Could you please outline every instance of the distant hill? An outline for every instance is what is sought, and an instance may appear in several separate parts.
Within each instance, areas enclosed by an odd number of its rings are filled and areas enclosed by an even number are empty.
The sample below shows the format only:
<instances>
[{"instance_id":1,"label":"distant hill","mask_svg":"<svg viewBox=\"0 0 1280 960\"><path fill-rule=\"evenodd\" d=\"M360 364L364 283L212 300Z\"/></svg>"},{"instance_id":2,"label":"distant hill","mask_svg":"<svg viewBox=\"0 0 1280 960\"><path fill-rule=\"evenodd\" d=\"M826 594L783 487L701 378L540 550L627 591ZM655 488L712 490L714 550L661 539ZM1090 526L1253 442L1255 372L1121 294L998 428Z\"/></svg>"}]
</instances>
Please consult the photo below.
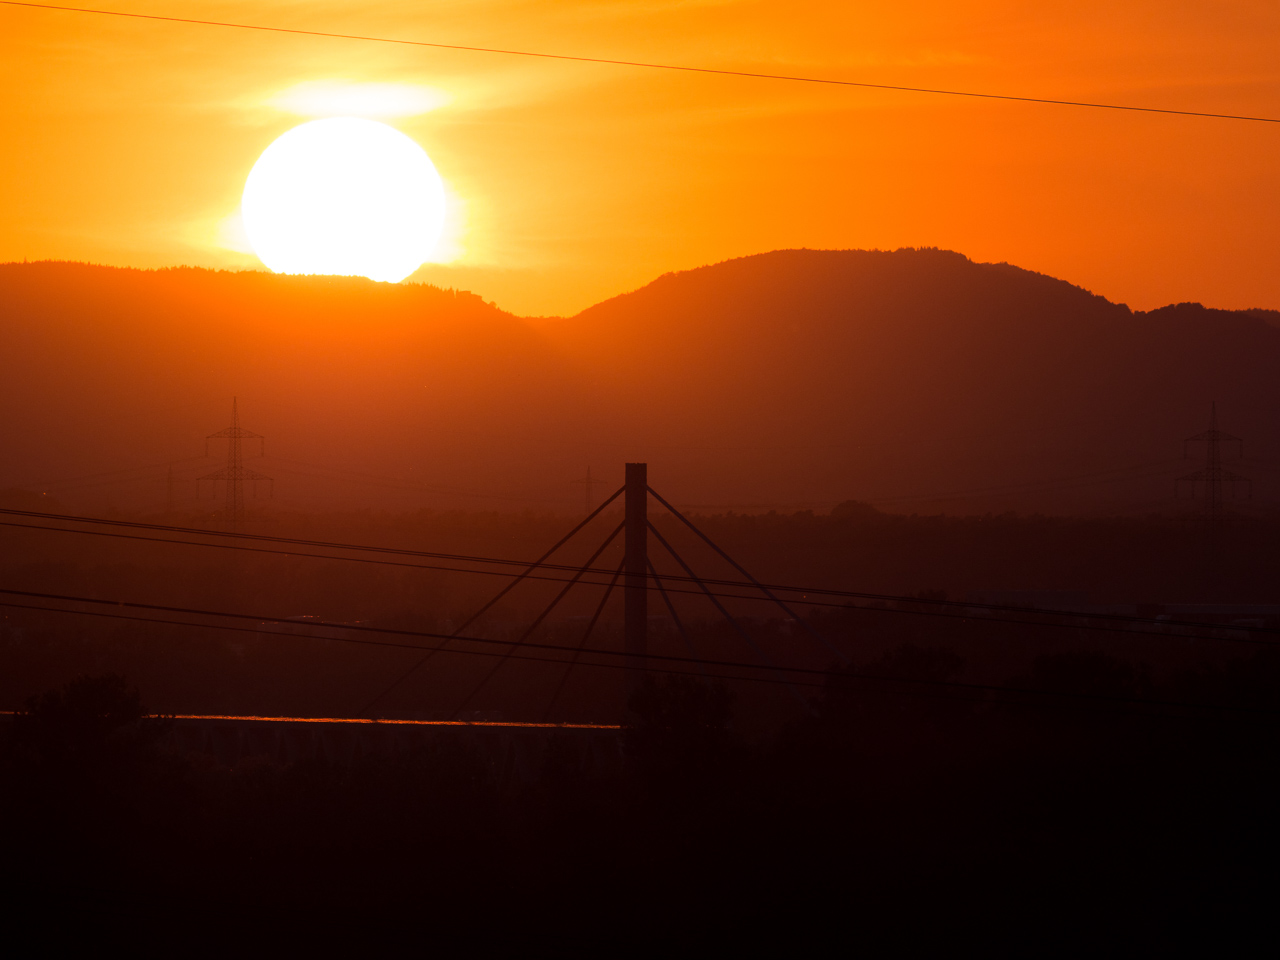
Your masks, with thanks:
<instances>
[{"instance_id":1,"label":"distant hill","mask_svg":"<svg viewBox=\"0 0 1280 960\"><path fill-rule=\"evenodd\" d=\"M5 410L0 487L45 485L64 502L164 503L166 464L174 460L179 500L195 494L194 478L216 468L225 448L214 442L205 461L205 436L227 426L236 395L244 426L266 436L267 459L253 468L274 477L280 502L303 506L337 501L399 508L442 497L474 506L525 506L526 481L564 468L539 463L548 420L559 425L581 405L572 371L531 326L472 295L420 285L388 285L357 278L297 277L187 269L144 271L61 263L0 265L0 346L6 371L0 386ZM491 493L493 497L453 497L453 491Z\"/></svg>"},{"instance_id":2,"label":"distant hill","mask_svg":"<svg viewBox=\"0 0 1280 960\"><path fill-rule=\"evenodd\" d=\"M679 464L681 487L718 504L716 489L731 489L740 502L861 499L892 510L1109 509L1167 509L1174 477L1196 466L1180 462L1183 438L1206 429L1211 403L1217 400L1222 428L1244 436L1252 459L1280 461L1279 312L1228 312L1186 303L1143 314L1057 279L1003 264L978 264L947 250L896 251L777 251L662 277L640 290L600 303L573 318L539 325L558 347L596 377L594 391L613 398L618 415L650 461ZM1262 463L1240 466L1257 474L1260 500L1272 490Z\"/></svg>"},{"instance_id":3,"label":"distant hill","mask_svg":"<svg viewBox=\"0 0 1280 960\"><path fill-rule=\"evenodd\" d=\"M172 489L180 502L194 494L193 478L218 466L204 459L204 436L227 425L231 395L239 395L244 425L269 437L260 470L273 475L279 502L300 506L340 503L394 509L423 505L574 510L583 471L619 482L624 459L648 459L654 484L688 505L824 509L855 499L892 511L1142 511L1171 508L1174 477L1196 467L1180 460L1182 438L1206 429L1210 403L1217 400L1221 427L1244 437L1257 505L1275 501L1280 448L1280 313L1218 311L1187 303L1142 314L1056 279L1003 264L977 264L951 251L896 251L777 251L669 275L568 318L517 319L472 294L351 279L196 270L140 271L62 263L0 264L0 346L4 357L1 486L46 491L69 505L160 505ZM175 485L162 482L173 461Z\"/></svg>"}]
</instances>

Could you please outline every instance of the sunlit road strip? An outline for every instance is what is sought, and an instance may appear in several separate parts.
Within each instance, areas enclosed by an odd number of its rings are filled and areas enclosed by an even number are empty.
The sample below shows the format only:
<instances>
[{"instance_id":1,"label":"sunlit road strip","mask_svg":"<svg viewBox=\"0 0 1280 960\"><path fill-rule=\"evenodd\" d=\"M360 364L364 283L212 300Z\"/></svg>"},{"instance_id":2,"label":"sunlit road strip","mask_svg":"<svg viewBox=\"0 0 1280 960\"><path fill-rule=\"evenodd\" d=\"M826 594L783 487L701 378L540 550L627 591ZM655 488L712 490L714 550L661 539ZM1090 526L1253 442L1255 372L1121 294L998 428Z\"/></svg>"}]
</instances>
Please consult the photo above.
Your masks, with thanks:
<instances>
[{"instance_id":1,"label":"sunlit road strip","mask_svg":"<svg viewBox=\"0 0 1280 960\"><path fill-rule=\"evenodd\" d=\"M164 720L232 721L247 722L280 723L351 724L386 726L394 725L407 726L520 728L587 730L622 730L621 724L563 723L507 721L421 720L317 717L298 717L234 715L156 714L148 715L144 719ZM0 716L15 716L18 711L0 710Z\"/></svg>"},{"instance_id":2,"label":"sunlit road strip","mask_svg":"<svg viewBox=\"0 0 1280 960\"><path fill-rule=\"evenodd\" d=\"M156 715L150 719L249 721L256 722L289 723L391 725L469 727L620 730L621 725L506 721L419 720L352 718L277 717L259 716L199 715L176 714L172 715Z\"/></svg>"}]
</instances>

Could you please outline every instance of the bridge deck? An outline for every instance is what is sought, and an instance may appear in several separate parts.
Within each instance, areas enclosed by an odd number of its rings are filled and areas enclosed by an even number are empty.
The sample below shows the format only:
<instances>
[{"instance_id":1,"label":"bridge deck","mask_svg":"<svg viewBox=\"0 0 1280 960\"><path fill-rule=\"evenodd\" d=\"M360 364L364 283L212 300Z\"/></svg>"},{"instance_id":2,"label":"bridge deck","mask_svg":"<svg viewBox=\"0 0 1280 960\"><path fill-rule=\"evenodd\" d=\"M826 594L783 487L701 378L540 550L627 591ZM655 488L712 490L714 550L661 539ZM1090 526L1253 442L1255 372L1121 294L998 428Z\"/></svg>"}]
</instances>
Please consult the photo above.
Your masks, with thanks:
<instances>
[{"instance_id":1,"label":"bridge deck","mask_svg":"<svg viewBox=\"0 0 1280 960\"><path fill-rule=\"evenodd\" d=\"M220 766L234 767L251 760L279 765L316 760L345 766L376 757L408 757L442 744L462 742L483 756L495 780L504 785L526 782L538 776L547 746L555 736L571 735L581 755L585 773L614 771L621 762L621 726L606 724L566 724L508 721L431 721L213 715L174 715L160 746L182 757L207 756Z\"/></svg>"}]
</instances>

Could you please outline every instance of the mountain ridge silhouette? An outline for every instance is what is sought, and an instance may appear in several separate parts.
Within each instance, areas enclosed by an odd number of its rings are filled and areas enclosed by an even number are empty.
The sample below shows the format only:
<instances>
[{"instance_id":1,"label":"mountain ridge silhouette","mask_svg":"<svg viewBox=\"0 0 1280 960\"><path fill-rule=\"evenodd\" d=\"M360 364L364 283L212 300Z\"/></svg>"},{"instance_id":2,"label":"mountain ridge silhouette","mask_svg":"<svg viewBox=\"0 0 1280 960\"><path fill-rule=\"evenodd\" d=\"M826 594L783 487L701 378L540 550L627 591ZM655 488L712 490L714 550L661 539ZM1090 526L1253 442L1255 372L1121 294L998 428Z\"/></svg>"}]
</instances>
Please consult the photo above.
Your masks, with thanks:
<instances>
[{"instance_id":1,"label":"mountain ridge silhouette","mask_svg":"<svg viewBox=\"0 0 1280 960\"><path fill-rule=\"evenodd\" d=\"M1059 278L928 247L894 251L774 251L669 274L568 317L518 318L474 294L421 285L182 268L148 271L53 262L0 265L0 337L10 370L0 391L10 412L0 485L57 489L63 499L100 505L145 503L141 479L74 488L70 478L199 456L204 436L226 425L232 395L241 396L244 425L268 436L268 454L311 466L276 482L285 502L572 509L581 492L570 483L590 464L596 475L618 481L623 460L649 460L655 485L686 503L825 508L859 499L897 510L1097 512L1172 509L1172 479L1196 466L1179 463L1182 439L1204 429L1214 400L1224 429L1246 437L1259 505L1271 498L1268 462L1279 461L1280 399L1269 375L1280 358L1280 311L1225 311L1187 303L1138 312ZM385 479L382 488L335 476L341 470Z\"/></svg>"}]
</instances>

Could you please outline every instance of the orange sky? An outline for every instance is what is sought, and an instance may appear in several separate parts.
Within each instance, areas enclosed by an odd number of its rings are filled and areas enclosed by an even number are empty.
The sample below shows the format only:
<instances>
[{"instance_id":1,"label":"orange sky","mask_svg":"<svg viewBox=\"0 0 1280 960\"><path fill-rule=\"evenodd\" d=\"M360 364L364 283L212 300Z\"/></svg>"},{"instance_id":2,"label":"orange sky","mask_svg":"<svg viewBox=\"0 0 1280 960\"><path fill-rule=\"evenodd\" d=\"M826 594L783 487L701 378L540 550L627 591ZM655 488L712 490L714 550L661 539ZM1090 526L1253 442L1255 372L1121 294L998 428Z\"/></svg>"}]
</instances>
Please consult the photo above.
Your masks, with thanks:
<instances>
[{"instance_id":1,"label":"orange sky","mask_svg":"<svg viewBox=\"0 0 1280 960\"><path fill-rule=\"evenodd\" d=\"M59 258L138 266L185 264L261 268L237 234L234 219L245 177L262 150L279 134L310 117L297 102L318 85L395 84L425 112L386 118L425 146L453 196L448 264L423 267L414 278L473 290L520 314L569 313L673 270L775 248L940 246L1053 274L1139 308L1192 299L1222 307L1279 306L1280 126L981 101L664 72L250 32L0 6L0 260ZM187 0L102 0L114 9L312 29L913 85L1280 116L1280 7L1274 0L1044 3L985 0L964 3L671 0L596 2L191 2Z\"/></svg>"}]
</instances>

